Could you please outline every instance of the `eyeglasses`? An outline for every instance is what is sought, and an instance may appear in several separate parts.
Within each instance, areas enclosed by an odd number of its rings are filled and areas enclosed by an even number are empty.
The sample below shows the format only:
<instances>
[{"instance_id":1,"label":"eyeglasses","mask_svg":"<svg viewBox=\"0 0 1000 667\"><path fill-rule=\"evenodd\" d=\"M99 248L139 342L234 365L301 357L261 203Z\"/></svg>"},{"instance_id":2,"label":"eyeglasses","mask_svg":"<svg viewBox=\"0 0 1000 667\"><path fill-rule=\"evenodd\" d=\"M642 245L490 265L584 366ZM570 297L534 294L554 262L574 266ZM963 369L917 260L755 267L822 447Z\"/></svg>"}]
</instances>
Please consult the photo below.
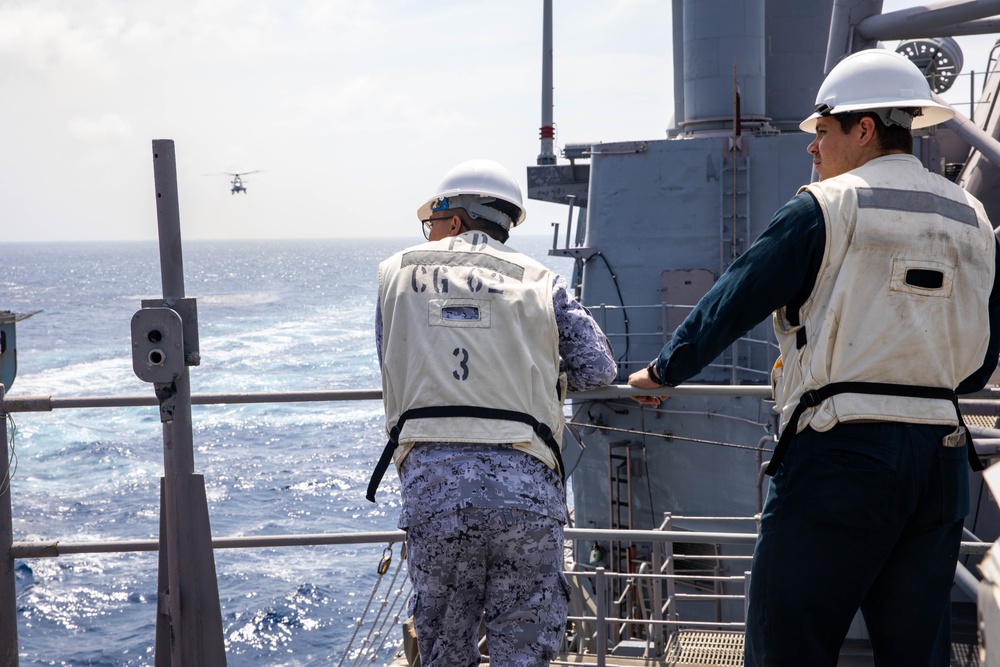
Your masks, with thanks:
<instances>
[{"instance_id":1,"label":"eyeglasses","mask_svg":"<svg viewBox=\"0 0 1000 667\"><path fill-rule=\"evenodd\" d=\"M450 219L448 215L447 217L431 218L421 220L424 238L429 240L429 235L431 231L433 226L437 221Z\"/></svg>"}]
</instances>

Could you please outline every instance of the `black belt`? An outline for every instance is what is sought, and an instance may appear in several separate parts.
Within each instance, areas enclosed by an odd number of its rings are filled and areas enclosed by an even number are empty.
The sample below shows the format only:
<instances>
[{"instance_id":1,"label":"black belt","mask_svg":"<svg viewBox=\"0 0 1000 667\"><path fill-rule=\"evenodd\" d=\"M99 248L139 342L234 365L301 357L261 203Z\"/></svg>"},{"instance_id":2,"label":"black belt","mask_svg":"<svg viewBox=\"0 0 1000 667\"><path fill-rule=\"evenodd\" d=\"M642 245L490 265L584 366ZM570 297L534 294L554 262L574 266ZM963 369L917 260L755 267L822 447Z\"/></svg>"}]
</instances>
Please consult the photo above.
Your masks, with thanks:
<instances>
[{"instance_id":1,"label":"black belt","mask_svg":"<svg viewBox=\"0 0 1000 667\"><path fill-rule=\"evenodd\" d=\"M934 387L902 385L885 383L865 382L836 382L805 392L801 397L779 438L768 466L765 470L765 474L773 476L776 472L792 438L796 432L799 419L806 409L818 406L822 401L835 395L845 393L871 394L947 400L954 404L959 424L966 432L969 463L974 471L981 471L985 467L975 451L971 433L966 426L959 408L957 394L952 390Z\"/></svg>"},{"instance_id":2,"label":"black belt","mask_svg":"<svg viewBox=\"0 0 1000 667\"><path fill-rule=\"evenodd\" d=\"M565 484L565 471L558 442L556 442L551 428L529 414L510 410L472 406L432 406L420 408L415 408L405 411L391 430L389 439L373 472L367 489L366 498L375 503L375 493L383 477L391 462L393 453L398 445L398 439L404 423L409 419L460 417L479 418L519 422L531 426L534 433L553 451L562 480Z\"/></svg>"}]
</instances>

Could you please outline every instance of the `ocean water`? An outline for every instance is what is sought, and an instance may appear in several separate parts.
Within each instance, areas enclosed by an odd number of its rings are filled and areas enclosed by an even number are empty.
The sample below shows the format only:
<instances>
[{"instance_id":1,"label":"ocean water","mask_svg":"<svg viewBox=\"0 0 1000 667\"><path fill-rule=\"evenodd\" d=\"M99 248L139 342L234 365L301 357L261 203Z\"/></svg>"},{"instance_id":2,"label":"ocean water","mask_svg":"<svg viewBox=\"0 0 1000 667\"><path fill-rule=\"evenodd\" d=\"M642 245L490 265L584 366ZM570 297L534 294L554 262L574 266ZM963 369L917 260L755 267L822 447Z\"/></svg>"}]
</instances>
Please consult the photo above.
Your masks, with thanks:
<instances>
[{"instance_id":1,"label":"ocean water","mask_svg":"<svg viewBox=\"0 0 1000 667\"><path fill-rule=\"evenodd\" d=\"M197 299L202 365L190 369L193 394L378 388L380 383L373 329L378 261L416 239L187 242L183 246L186 296ZM363 498L368 477L384 442L381 401L368 402L192 406L196 472L205 476L213 537L394 530L398 514L398 485L391 470L380 489L378 506ZM143 299L162 297L156 242L0 244L0 311L42 311L17 324L18 373L9 396L151 396L153 388L132 373L129 322ZM15 541L153 540L158 536L160 478L163 473L162 429L156 407L61 410L13 414L15 469L11 484ZM378 578L376 569L385 545L220 549L215 554L228 665L338 665ZM49 665L140 666L154 662L157 556L152 552L18 560L17 565L18 630L21 667ZM573 264L546 256L551 238L514 236L510 244L566 275ZM399 642L395 629L382 652L366 655L365 664L384 665ZM401 556L396 544L392 572Z\"/></svg>"}]
</instances>

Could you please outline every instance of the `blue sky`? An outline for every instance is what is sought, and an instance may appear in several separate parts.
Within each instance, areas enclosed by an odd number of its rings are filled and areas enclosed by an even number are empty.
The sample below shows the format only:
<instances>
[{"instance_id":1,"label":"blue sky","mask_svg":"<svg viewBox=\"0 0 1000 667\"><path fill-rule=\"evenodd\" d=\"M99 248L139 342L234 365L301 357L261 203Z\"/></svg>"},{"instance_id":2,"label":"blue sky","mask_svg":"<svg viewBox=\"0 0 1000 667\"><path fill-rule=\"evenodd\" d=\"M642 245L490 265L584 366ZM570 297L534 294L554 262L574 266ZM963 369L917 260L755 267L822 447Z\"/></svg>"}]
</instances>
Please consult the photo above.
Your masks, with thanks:
<instances>
[{"instance_id":1,"label":"blue sky","mask_svg":"<svg viewBox=\"0 0 1000 667\"><path fill-rule=\"evenodd\" d=\"M446 170L464 159L487 156L507 166L523 186L525 166L535 162L540 114L541 0L466 2L447 0L179 0L169 3L147 0L0 0L0 241L151 239L156 237L151 140L175 140L183 238L288 238L419 235L415 212ZM555 87L557 143L662 138L672 119L669 0L555 0ZM529 201L525 233L549 234L551 222L565 219L563 208ZM227 172L261 170L245 179L249 193L230 195ZM967 66L982 70L985 51L967 51ZM913 3L886 1L886 11Z\"/></svg>"}]
</instances>

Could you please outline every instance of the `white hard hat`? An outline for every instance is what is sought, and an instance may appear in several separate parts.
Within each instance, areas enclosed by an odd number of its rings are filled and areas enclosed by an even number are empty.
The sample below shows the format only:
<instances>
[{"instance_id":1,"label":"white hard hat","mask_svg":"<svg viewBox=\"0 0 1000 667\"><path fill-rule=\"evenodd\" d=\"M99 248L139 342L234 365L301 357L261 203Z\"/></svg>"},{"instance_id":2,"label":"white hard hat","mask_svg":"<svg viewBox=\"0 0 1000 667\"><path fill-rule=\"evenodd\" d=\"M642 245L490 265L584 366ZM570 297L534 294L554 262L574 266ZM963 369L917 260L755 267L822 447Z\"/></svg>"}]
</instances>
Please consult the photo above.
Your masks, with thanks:
<instances>
[{"instance_id":1,"label":"white hard hat","mask_svg":"<svg viewBox=\"0 0 1000 667\"><path fill-rule=\"evenodd\" d=\"M422 220L429 219L431 212L456 208L464 208L472 218L483 218L495 223L507 230L521 223L526 217L519 186L511 175L502 165L490 160L475 159L464 162L451 169L440 181L434 195L418 209L418 217ZM506 202L507 205L495 206L496 202Z\"/></svg>"},{"instance_id":2,"label":"white hard hat","mask_svg":"<svg viewBox=\"0 0 1000 667\"><path fill-rule=\"evenodd\" d=\"M800 124L800 129L806 132L815 132L816 121L819 117L851 112L868 111L878 112L883 121L914 129L932 126L954 117L954 110L934 100L926 79L917 67L903 55L883 49L870 49L857 52L845 58L831 70L818 91L815 112ZM910 120L909 114L898 110L917 107L921 111Z\"/></svg>"}]
</instances>

